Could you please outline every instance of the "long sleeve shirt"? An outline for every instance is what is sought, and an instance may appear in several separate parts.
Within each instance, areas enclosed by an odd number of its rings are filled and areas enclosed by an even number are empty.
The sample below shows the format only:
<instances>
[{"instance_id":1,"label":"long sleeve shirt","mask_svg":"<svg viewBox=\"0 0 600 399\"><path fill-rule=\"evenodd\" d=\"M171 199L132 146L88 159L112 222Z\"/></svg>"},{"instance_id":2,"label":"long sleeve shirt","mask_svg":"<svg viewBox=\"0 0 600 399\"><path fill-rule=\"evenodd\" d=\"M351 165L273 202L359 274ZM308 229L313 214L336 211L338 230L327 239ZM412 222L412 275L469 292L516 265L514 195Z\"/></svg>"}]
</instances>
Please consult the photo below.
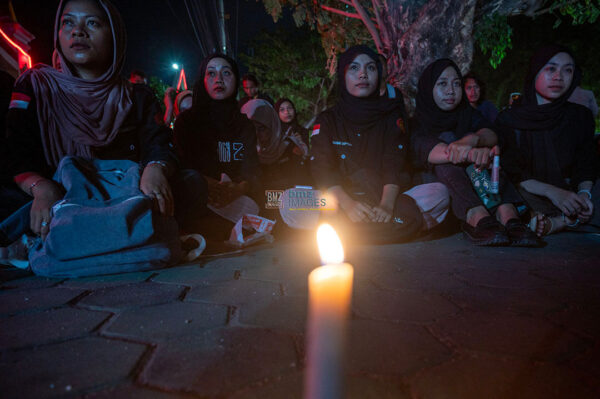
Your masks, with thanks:
<instances>
[{"instance_id":1,"label":"long sleeve shirt","mask_svg":"<svg viewBox=\"0 0 600 399\"><path fill-rule=\"evenodd\" d=\"M177 160L172 142L172 134L162 121L162 113L159 105L151 89L143 85L134 85L133 94L133 106L114 140L106 146L92 148L93 156L98 159L131 160L139 163L143 166L151 161L164 161L176 164ZM2 176L11 178L24 172L36 172L51 178L55 168L49 165L45 158L38 117L35 96L29 79L18 82L13 91L13 98L21 98L20 102L12 102L6 118L6 128L5 155L0 166L0 172Z\"/></svg>"}]
</instances>

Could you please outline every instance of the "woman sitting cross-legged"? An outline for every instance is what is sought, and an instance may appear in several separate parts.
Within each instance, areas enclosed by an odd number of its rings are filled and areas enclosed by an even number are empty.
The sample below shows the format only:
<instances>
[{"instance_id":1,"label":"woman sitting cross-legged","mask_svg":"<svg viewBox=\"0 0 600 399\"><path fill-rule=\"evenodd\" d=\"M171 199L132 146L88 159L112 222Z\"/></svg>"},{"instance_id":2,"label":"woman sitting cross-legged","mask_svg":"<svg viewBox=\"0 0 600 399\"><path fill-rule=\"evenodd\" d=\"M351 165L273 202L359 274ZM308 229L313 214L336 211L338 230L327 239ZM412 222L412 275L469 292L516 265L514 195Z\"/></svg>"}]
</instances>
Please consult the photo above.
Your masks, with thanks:
<instances>
[{"instance_id":1,"label":"woman sitting cross-legged","mask_svg":"<svg viewBox=\"0 0 600 399\"><path fill-rule=\"evenodd\" d=\"M53 205L64 198L64 186L51 178L65 157L77 157L84 164L90 165L97 160L116 160L121 165L131 164L134 176L140 170L142 175L132 179L136 185L132 190L151 198L162 215L175 216L182 225L198 207L206 203L207 196L202 177L193 171L178 172L176 159L170 140L170 131L160 121L160 108L151 90L143 85L132 85L120 76L125 56L126 34L122 19L114 6L107 0L70 0L60 2L56 19L53 61L54 67L39 64L22 75L16 83L7 117L7 156L2 172L14 179L13 190L22 190L32 202L30 208L22 208L19 213L8 218L0 226L0 238L7 242L16 240L27 228L44 238L53 231ZM71 188L76 191L79 183L70 181ZM97 230L98 226L86 226L90 232ZM83 192L83 197L92 196L92 191ZM91 236L73 232L92 241ZM107 192L98 194L106 198Z\"/></svg>"},{"instance_id":2,"label":"woman sitting cross-legged","mask_svg":"<svg viewBox=\"0 0 600 399\"><path fill-rule=\"evenodd\" d=\"M271 104L264 100L256 99L245 103L241 110L254 124L256 131L258 156L261 168L261 177L266 190L283 190L299 185L308 186L312 184L309 172L305 164L308 154L308 147L299 133L295 132L290 134L291 126L284 132L278 116Z\"/></svg>"},{"instance_id":3,"label":"woman sitting cross-legged","mask_svg":"<svg viewBox=\"0 0 600 399\"><path fill-rule=\"evenodd\" d=\"M506 181L500 181L500 196L495 207L491 201L487 204L491 209L487 209L480 195L475 191L470 176L478 171L487 169L494 155L498 154L498 138L480 113L469 105L463 93L464 86L461 74L455 63L448 59L440 59L430 64L423 72L418 83L418 93L416 101L416 127L413 133L413 145L414 159L422 166L433 171L438 179L447 186L450 194L454 214L462 221L463 230L468 239L477 245L501 245L538 246L540 241L520 220L515 205L521 201L516 189ZM475 169L467 174L467 166L474 164Z\"/></svg>"},{"instance_id":4,"label":"woman sitting cross-legged","mask_svg":"<svg viewBox=\"0 0 600 399\"><path fill-rule=\"evenodd\" d=\"M222 239L229 235L232 225L226 219L233 223L237 222L245 213L257 214L259 210L256 199L263 197L260 192L259 180L260 172L256 146L256 135L254 126L245 115L241 114L235 97L238 89L238 71L236 62L226 55L215 54L205 58L200 65L199 72L193 90L192 108L180 114L175 122L174 133L177 149L183 166L200 172L208 181L209 210L201 232L210 234L210 238ZM215 223L215 214L222 218L216 218L219 222Z\"/></svg>"},{"instance_id":5,"label":"woman sitting cross-legged","mask_svg":"<svg viewBox=\"0 0 600 399\"><path fill-rule=\"evenodd\" d=\"M521 104L503 112L498 116L497 124L501 126L507 143L502 165L511 178L519 187L521 194L534 213L532 227L540 236L567 229L598 230L600 226L598 208L600 195L598 182L598 157L594 140L594 122L591 112L586 107L569 102L568 98L581 81L581 72L571 52L562 46L552 45L539 49L532 58L524 87L524 95Z\"/></svg>"},{"instance_id":6,"label":"woman sitting cross-legged","mask_svg":"<svg viewBox=\"0 0 600 399\"><path fill-rule=\"evenodd\" d=\"M379 95L381 67L377 53L365 46L353 46L340 56L337 69L340 95L337 105L318 116L311 138L311 170L318 187L330 194L342 210L335 219L354 229L366 239L381 242L395 242L415 238L419 231L428 229L440 223L447 215L448 197L446 188L440 182L410 188L410 181L406 161L408 139L397 103Z\"/></svg>"}]
</instances>

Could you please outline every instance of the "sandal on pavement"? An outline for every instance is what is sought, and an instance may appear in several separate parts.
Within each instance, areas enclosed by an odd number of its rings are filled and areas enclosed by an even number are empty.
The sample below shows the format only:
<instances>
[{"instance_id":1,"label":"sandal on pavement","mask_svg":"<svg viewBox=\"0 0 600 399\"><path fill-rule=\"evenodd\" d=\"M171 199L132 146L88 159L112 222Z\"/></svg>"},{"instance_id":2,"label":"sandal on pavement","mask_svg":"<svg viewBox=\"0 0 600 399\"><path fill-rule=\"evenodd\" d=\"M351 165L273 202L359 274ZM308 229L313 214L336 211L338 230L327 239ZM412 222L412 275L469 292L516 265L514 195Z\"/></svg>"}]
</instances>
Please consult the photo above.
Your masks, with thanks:
<instances>
[{"instance_id":1,"label":"sandal on pavement","mask_svg":"<svg viewBox=\"0 0 600 399\"><path fill-rule=\"evenodd\" d=\"M481 246L502 246L509 245L511 242L506 233L504 226L492 216L486 216L480 220L475 227L472 226L465 222L462 223L462 229L464 234L473 244Z\"/></svg>"},{"instance_id":2,"label":"sandal on pavement","mask_svg":"<svg viewBox=\"0 0 600 399\"><path fill-rule=\"evenodd\" d=\"M505 225L506 233L511 242L511 246L522 247L541 247L545 242L541 239L522 222L518 218L514 218L507 221Z\"/></svg>"}]
</instances>

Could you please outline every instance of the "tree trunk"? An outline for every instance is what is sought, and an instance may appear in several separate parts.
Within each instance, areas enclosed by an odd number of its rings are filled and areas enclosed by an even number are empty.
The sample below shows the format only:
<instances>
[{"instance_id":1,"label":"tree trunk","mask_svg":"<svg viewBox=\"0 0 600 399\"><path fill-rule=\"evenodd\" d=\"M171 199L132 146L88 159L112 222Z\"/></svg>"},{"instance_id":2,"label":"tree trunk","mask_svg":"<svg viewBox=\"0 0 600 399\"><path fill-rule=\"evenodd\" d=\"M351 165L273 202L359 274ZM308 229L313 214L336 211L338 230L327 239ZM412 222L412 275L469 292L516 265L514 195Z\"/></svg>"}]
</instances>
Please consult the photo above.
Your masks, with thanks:
<instances>
[{"instance_id":1,"label":"tree trunk","mask_svg":"<svg viewBox=\"0 0 600 399\"><path fill-rule=\"evenodd\" d=\"M389 7L390 22L394 24L392 30L392 46L388 63L389 75L388 80L404 93L407 109L411 115L414 111L418 80L422 72L428 64L439 58L450 58L455 61L463 73L469 70L473 55L473 23L477 0L429 0L416 14L414 11L409 14L402 1L389 0ZM407 24L406 18L414 19Z\"/></svg>"},{"instance_id":2,"label":"tree trunk","mask_svg":"<svg viewBox=\"0 0 600 399\"><path fill-rule=\"evenodd\" d=\"M387 0L382 10L385 26L380 26L390 38L391 46L386 52L388 56L388 81L404 93L407 109L411 115L414 111L418 79L428 64L439 58L450 58L455 61L463 73L467 73L472 63L474 42L473 35L474 23L483 16L497 13L505 15L513 15L520 14L533 15L544 5L544 0L432 0L426 1L404 0Z\"/></svg>"},{"instance_id":3,"label":"tree trunk","mask_svg":"<svg viewBox=\"0 0 600 399\"><path fill-rule=\"evenodd\" d=\"M480 5L476 13L476 20L482 16L497 13L503 15L516 15L523 14L529 17L534 17L539 10L548 1L544 0L490 0L486 1L479 1Z\"/></svg>"}]
</instances>

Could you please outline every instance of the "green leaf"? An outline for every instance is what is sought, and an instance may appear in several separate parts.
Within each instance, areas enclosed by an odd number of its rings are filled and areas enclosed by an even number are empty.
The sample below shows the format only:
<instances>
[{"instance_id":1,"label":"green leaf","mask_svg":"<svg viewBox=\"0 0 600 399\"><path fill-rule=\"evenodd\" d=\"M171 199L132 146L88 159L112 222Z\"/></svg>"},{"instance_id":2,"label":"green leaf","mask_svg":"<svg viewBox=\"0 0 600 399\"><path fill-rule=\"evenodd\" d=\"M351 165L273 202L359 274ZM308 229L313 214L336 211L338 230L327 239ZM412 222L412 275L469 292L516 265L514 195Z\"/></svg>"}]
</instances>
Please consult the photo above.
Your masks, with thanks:
<instances>
[{"instance_id":1,"label":"green leaf","mask_svg":"<svg viewBox=\"0 0 600 399\"><path fill-rule=\"evenodd\" d=\"M495 69L499 66L502 60L506 55L506 49L512 49L512 30L508 22L507 17L496 13L490 16L483 17L475 27L474 37L480 48L482 53L486 55L490 53L489 63Z\"/></svg>"}]
</instances>

